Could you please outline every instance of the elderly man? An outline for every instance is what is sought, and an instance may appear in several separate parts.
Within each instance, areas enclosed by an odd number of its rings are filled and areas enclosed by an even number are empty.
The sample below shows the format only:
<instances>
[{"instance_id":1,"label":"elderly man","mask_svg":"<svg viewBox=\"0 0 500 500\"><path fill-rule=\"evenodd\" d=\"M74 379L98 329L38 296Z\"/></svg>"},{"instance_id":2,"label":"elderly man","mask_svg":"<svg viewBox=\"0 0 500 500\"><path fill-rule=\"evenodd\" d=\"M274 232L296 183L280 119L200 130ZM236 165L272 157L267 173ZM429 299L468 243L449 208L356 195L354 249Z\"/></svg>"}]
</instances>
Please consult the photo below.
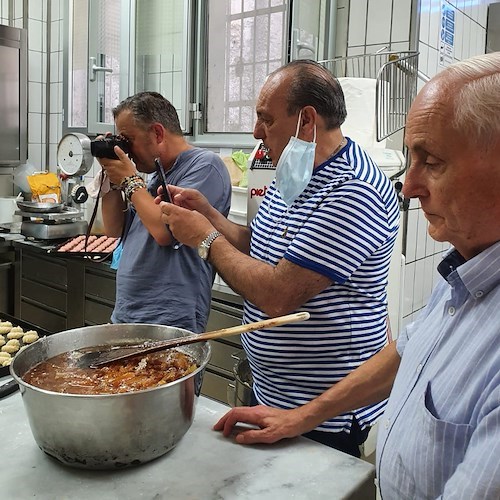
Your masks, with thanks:
<instances>
[{"instance_id":1,"label":"elderly man","mask_svg":"<svg viewBox=\"0 0 500 500\"><path fill-rule=\"evenodd\" d=\"M341 127L346 115L344 97L340 85L330 72L314 61L293 61L269 75L259 95L254 136L263 141L273 162L277 166L276 179L269 188L250 229L227 222L197 191L170 186L175 205L162 203L163 217L178 240L189 246L199 247L201 257L210 261L229 285L245 298L245 322L255 321L299 310L310 312L310 321L242 335L242 342L251 366L256 402L279 408L295 408L315 398L385 346L387 339L387 301L386 288L390 257L398 229L399 209L395 192L389 180L358 145L342 134ZM308 429L308 437L356 456L360 455L359 446L366 438L370 426L382 412L385 403L379 402L327 418Z\"/></svg>"},{"instance_id":2,"label":"elderly man","mask_svg":"<svg viewBox=\"0 0 500 500\"><path fill-rule=\"evenodd\" d=\"M377 451L377 473L383 499L420 498L500 499L500 135L500 56L498 52L461 62L446 69L426 84L415 100L407 119L406 140L412 160L403 189L406 196L418 198L429 225L429 233L436 241L449 241L454 247L437 267L443 279L437 286L421 316L391 344L321 396L299 408L287 411L264 407L233 409L214 426L228 436L237 422L256 424L260 429L248 430L236 435L239 443L271 442L301 434L334 415L390 397L379 431Z\"/></svg>"}]
</instances>

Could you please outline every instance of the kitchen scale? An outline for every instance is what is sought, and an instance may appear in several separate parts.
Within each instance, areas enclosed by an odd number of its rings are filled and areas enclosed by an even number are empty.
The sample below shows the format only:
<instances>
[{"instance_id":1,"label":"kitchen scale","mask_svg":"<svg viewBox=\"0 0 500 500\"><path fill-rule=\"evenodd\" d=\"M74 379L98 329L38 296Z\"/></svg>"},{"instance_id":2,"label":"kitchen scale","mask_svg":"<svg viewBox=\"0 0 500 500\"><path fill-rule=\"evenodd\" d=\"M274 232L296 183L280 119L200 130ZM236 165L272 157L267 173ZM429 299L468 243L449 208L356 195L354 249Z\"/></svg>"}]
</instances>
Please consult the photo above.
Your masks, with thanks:
<instances>
[{"instance_id":1,"label":"kitchen scale","mask_svg":"<svg viewBox=\"0 0 500 500\"><path fill-rule=\"evenodd\" d=\"M88 200L88 193L82 182L83 177L92 167L94 161L91 152L91 141L86 135L78 133L71 133L64 136L58 144L57 157L57 163L61 171L62 188L64 203L48 203L22 202L18 203L19 210L14 213L23 217L21 225L21 233L25 236L44 240L68 238L86 233L88 224L84 217L84 213L80 206Z\"/></svg>"}]
</instances>

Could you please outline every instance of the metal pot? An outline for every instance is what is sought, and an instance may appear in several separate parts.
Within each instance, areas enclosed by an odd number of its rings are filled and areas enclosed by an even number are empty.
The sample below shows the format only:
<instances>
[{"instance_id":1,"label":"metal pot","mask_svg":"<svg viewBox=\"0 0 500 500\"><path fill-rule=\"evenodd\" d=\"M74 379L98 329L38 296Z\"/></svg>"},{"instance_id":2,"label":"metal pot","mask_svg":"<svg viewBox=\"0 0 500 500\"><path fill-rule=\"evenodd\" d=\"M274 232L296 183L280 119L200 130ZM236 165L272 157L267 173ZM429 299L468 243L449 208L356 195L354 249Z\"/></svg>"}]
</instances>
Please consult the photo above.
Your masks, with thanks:
<instances>
[{"instance_id":1,"label":"metal pot","mask_svg":"<svg viewBox=\"0 0 500 500\"><path fill-rule=\"evenodd\" d=\"M116 345L147 340L158 340L190 335L190 331L166 326L141 324L116 324L85 327L66 331L42 338L16 355L10 367L12 376L19 383L24 405L35 441L44 452L67 465L80 468L95 469L116 469L145 463L166 453L175 446L192 424L197 400L200 392L204 370L210 356L210 346L205 342L184 346L181 350L195 359L199 368L187 376L166 385L146 390L119 394L85 395L66 394L43 390L26 383L22 378L25 373L37 364L59 354L76 349L101 345Z\"/></svg>"},{"instance_id":2,"label":"metal pot","mask_svg":"<svg viewBox=\"0 0 500 500\"><path fill-rule=\"evenodd\" d=\"M252 395L252 376L250 366L247 358L240 358L240 355L233 355L233 358L237 360L233 367L233 373L235 380L234 384L229 384L227 394L228 402L232 407L245 406L251 405Z\"/></svg>"}]
</instances>

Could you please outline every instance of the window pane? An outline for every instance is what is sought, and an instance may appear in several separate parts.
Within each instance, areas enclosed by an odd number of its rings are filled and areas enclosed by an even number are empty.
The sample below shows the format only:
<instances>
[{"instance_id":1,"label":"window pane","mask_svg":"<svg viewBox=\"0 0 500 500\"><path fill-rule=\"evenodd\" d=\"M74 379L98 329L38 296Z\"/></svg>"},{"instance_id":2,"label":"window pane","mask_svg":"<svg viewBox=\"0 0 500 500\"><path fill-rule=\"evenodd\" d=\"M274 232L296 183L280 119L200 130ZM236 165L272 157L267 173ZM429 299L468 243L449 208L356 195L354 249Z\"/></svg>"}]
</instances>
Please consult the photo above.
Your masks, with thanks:
<instances>
[{"instance_id":1,"label":"window pane","mask_svg":"<svg viewBox=\"0 0 500 500\"><path fill-rule=\"evenodd\" d=\"M116 106L120 100L120 52L121 48L120 41L121 28L120 23L121 0L99 0L97 4L98 8L97 15L97 24L95 34L97 41L96 65L101 67L110 68L113 72L99 72L96 78L97 84L97 122L101 122L109 124L113 124L112 108Z\"/></svg>"},{"instance_id":2,"label":"window pane","mask_svg":"<svg viewBox=\"0 0 500 500\"><path fill-rule=\"evenodd\" d=\"M209 2L208 27L208 51L207 78L208 78L206 119L208 132L230 132L245 133L252 132L255 118L254 111L255 103L266 76L273 70L283 64L286 10L286 0L214 0Z\"/></svg>"},{"instance_id":3,"label":"window pane","mask_svg":"<svg viewBox=\"0 0 500 500\"><path fill-rule=\"evenodd\" d=\"M188 91L185 77L189 54L186 42L187 38L187 31L190 21L187 16L189 0L136 0L136 74L135 91L156 91L172 102L178 113L182 128L186 129L186 104L188 100Z\"/></svg>"},{"instance_id":4,"label":"window pane","mask_svg":"<svg viewBox=\"0 0 500 500\"><path fill-rule=\"evenodd\" d=\"M88 2L83 0L74 0L72 3L72 10L73 14L71 22L70 34L69 38L70 42L70 49L69 72L68 78L69 84L69 100L68 125L71 127L87 127L87 104L88 102L87 91L88 51L87 53L88 39Z\"/></svg>"}]
</instances>

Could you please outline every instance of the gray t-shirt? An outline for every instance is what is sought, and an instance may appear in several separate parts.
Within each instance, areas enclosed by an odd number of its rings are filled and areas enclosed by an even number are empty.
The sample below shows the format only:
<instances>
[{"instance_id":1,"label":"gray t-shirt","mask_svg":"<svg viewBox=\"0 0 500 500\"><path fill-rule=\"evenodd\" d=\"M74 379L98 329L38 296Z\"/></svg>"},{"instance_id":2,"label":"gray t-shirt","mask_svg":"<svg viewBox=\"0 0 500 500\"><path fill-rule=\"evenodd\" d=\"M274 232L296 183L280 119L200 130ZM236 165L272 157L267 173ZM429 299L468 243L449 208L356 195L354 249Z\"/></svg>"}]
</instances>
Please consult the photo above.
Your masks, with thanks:
<instances>
[{"instance_id":1,"label":"gray t-shirt","mask_svg":"<svg viewBox=\"0 0 500 500\"><path fill-rule=\"evenodd\" d=\"M116 303L111 319L115 323L149 323L180 327L199 333L205 330L209 312L214 273L212 266L198 256L197 250L183 245L177 250L170 246L159 246L150 234L131 205L129 215L132 219L128 232L123 242L123 250L116 276ZM231 181L226 167L218 155L205 149L193 148L181 153L171 169L166 172L167 182L173 185L198 189L214 207L226 216L229 212L231 195ZM156 172L148 183L148 190L155 197L160 183Z\"/></svg>"}]
</instances>

